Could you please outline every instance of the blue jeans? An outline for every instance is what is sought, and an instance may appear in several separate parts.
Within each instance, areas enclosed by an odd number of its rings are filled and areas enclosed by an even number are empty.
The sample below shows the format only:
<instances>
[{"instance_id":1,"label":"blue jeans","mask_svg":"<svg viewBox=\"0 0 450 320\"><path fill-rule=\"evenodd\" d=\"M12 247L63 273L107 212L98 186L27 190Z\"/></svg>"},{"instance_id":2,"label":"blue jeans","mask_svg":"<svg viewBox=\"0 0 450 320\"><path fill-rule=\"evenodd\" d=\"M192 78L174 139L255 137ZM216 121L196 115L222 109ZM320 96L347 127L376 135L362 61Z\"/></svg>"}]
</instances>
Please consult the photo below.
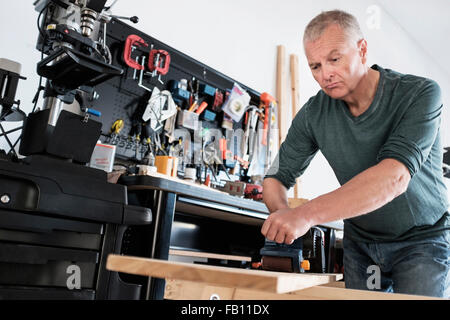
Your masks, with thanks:
<instances>
[{"instance_id":1,"label":"blue jeans","mask_svg":"<svg viewBox=\"0 0 450 320\"><path fill-rule=\"evenodd\" d=\"M446 231L440 235L428 239L394 242L372 243L357 242L344 238L343 242L344 250L344 276L346 288L352 289L369 290L449 298L450 294L450 231Z\"/></svg>"}]
</instances>

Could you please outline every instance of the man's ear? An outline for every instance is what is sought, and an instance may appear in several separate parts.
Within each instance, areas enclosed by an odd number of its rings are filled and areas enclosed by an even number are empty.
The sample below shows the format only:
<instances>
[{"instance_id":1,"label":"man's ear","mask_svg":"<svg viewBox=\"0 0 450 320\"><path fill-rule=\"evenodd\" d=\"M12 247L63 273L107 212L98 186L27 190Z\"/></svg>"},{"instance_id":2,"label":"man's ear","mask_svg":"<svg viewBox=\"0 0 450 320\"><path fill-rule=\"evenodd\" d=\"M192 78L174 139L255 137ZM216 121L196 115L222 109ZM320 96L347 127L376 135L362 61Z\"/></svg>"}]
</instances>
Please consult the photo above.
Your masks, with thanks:
<instances>
[{"instance_id":1,"label":"man's ear","mask_svg":"<svg viewBox=\"0 0 450 320\"><path fill-rule=\"evenodd\" d=\"M361 39L358 43L358 48L360 57L363 64L366 64L367 60L367 53L368 47L367 42L365 39Z\"/></svg>"}]
</instances>

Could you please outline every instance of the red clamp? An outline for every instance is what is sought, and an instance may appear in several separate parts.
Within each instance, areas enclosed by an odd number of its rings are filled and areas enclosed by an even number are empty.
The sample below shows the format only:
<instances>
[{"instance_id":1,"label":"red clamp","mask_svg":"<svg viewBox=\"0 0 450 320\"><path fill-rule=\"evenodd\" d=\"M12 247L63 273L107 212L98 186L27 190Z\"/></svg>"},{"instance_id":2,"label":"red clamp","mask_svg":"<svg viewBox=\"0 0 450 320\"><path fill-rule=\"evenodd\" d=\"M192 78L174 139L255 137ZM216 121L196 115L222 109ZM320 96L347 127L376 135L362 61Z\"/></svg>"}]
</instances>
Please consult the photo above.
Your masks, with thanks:
<instances>
[{"instance_id":1,"label":"red clamp","mask_svg":"<svg viewBox=\"0 0 450 320\"><path fill-rule=\"evenodd\" d=\"M166 75L168 73L171 59L169 54L167 51L163 50L159 50L153 49L155 50L151 50L148 65L149 68L152 72L156 71L158 74L162 75ZM159 54L158 60L156 61L155 62L155 57Z\"/></svg>"},{"instance_id":2,"label":"red clamp","mask_svg":"<svg viewBox=\"0 0 450 320\"><path fill-rule=\"evenodd\" d=\"M128 66L137 70L143 70L144 66L141 65L133 59L131 57L132 47L135 46L141 46L148 47L148 45L141 37L132 34L127 37L124 50L124 54L123 57L125 62Z\"/></svg>"}]
</instances>

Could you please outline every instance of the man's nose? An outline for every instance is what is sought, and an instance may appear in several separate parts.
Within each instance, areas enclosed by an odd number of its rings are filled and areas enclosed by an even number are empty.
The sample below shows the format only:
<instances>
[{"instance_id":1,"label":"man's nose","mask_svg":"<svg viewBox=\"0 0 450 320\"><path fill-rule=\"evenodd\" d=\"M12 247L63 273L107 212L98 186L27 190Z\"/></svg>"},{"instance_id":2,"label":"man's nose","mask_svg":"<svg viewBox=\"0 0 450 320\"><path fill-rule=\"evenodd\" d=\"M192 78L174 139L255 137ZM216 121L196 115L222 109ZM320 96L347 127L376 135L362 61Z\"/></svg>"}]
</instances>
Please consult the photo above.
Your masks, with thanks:
<instances>
[{"instance_id":1,"label":"man's nose","mask_svg":"<svg viewBox=\"0 0 450 320\"><path fill-rule=\"evenodd\" d=\"M334 75L334 72L332 68L324 65L321 69L322 73L322 78L323 80L328 82L331 81Z\"/></svg>"}]
</instances>

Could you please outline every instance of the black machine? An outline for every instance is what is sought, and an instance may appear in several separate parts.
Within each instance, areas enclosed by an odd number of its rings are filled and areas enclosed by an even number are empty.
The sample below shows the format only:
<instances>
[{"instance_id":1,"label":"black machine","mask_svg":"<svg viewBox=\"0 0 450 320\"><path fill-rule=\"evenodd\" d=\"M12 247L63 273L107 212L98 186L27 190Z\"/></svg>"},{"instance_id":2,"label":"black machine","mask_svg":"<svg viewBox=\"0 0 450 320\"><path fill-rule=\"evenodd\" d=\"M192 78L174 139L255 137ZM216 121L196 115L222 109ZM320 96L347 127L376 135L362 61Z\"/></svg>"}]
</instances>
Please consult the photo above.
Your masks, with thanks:
<instances>
[{"instance_id":1,"label":"black machine","mask_svg":"<svg viewBox=\"0 0 450 320\"><path fill-rule=\"evenodd\" d=\"M44 103L41 110L34 109L25 120L18 115L22 114L14 97L18 79L23 78L10 67L13 63L3 60L0 71L2 90L6 94L0 98L2 108L0 120L24 120L19 153L26 158L19 159L14 149L15 145L7 137L9 131L2 130L2 135L7 138L11 151L0 153L0 299L137 299L140 295L140 286L125 283L117 273L109 272L105 268L108 253L120 253L121 239L126 227L130 225L149 225L152 221L152 214L150 209L128 205L126 186L108 183L106 171L85 167L101 134L101 123L92 119L92 115L99 115L86 105L93 88L100 83L123 73L122 69L111 64L109 49L100 39L98 33L101 24L106 24L111 17L105 5L106 0L67 1L36 1L35 5L40 14L38 49L42 52L43 59L37 65L38 74L47 80L44 89ZM80 107L78 112L74 113L62 109L63 104L72 104L76 100Z\"/></svg>"},{"instance_id":2,"label":"black machine","mask_svg":"<svg viewBox=\"0 0 450 320\"><path fill-rule=\"evenodd\" d=\"M277 243L266 239L264 246L260 251L260 255L262 256L261 265L262 269L272 271L302 273L310 271L316 273L325 273L327 269L325 255L325 235L323 230L318 227L314 227L308 231L305 235L297 239L290 245Z\"/></svg>"}]
</instances>

